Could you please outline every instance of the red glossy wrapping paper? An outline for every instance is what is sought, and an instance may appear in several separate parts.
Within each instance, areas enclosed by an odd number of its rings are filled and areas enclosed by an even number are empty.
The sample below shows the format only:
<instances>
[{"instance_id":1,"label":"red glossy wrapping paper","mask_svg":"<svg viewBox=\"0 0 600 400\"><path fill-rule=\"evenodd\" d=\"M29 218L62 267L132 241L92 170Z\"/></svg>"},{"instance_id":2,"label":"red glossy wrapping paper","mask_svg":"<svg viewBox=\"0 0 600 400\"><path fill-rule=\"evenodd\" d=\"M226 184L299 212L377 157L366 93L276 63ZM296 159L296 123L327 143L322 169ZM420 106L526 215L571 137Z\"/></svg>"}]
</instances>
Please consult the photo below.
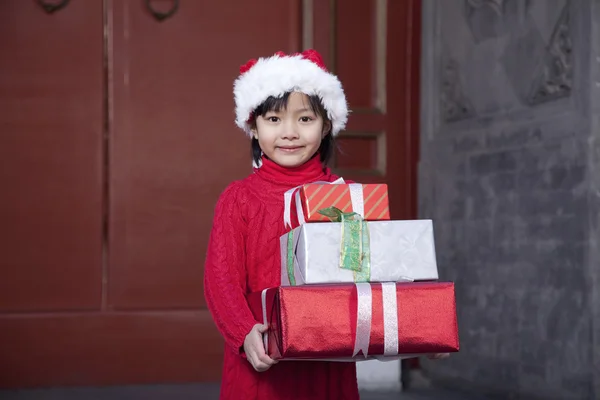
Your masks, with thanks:
<instances>
[{"instance_id":1,"label":"red glossy wrapping paper","mask_svg":"<svg viewBox=\"0 0 600 400\"><path fill-rule=\"evenodd\" d=\"M275 359L353 359L356 338L358 297L355 284L337 284L333 285L312 285L293 287L279 287L266 290L263 308L262 292L253 293L248 296L248 302L256 320L262 322L265 315L269 326L267 345L268 354ZM454 284L447 282L421 282L417 283L396 283L398 350L399 355L455 352L459 351L459 343L454 290ZM371 282L372 314L368 351L369 358L384 355L384 326L382 284ZM361 352L355 359L365 359Z\"/></svg>"}]
</instances>

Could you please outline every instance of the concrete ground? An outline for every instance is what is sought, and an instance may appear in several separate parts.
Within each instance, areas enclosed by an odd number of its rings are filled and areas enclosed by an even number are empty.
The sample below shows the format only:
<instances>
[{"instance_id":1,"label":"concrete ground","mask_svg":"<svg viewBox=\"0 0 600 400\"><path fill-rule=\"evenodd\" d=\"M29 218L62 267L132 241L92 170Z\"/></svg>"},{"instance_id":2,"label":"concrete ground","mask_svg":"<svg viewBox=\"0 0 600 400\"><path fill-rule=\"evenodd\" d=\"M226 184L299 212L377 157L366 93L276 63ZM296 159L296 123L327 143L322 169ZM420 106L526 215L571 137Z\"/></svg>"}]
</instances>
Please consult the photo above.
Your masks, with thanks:
<instances>
[{"instance_id":1,"label":"concrete ground","mask_svg":"<svg viewBox=\"0 0 600 400\"><path fill-rule=\"evenodd\" d=\"M26 390L0 390L0 399L5 400L139 400L218 400L219 388L217 384L190 384L188 385L154 385L87 388L61 388ZM361 394L361 400L390 400L394 399L409 400L485 400L485 397L476 397L459 393L434 389L416 389L399 393L388 393L366 392Z\"/></svg>"}]
</instances>

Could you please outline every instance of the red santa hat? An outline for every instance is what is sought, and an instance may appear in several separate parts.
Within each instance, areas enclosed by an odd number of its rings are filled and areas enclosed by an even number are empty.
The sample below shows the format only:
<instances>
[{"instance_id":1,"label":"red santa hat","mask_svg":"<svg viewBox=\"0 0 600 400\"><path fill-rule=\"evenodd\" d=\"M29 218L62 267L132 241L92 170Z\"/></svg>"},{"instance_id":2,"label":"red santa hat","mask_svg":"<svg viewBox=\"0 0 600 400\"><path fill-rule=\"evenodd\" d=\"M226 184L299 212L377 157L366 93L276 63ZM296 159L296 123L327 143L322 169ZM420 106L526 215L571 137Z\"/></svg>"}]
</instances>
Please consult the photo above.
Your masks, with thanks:
<instances>
[{"instance_id":1,"label":"red santa hat","mask_svg":"<svg viewBox=\"0 0 600 400\"><path fill-rule=\"evenodd\" d=\"M327 70L319 53L311 49L300 53L289 55L279 52L272 56L267 58L252 59L240 68L240 75L234 83L234 94L236 109L236 125L242 129L252 138L251 123L255 109L269 97L279 97L288 92L300 92L310 96L315 95L319 97L332 124L331 134L335 136L345 127L348 116L348 109L345 95L341 84L338 78Z\"/></svg>"}]
</instances>

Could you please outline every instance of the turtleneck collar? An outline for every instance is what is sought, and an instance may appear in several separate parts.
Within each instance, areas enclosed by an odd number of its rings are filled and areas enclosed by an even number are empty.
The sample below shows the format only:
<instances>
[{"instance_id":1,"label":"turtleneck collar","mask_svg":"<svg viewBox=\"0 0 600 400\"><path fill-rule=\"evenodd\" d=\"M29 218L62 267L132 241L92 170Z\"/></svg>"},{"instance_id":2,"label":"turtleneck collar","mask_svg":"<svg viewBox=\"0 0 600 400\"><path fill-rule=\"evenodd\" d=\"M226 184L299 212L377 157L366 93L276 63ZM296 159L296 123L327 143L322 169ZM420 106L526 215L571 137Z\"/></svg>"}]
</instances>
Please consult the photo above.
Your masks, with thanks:
<instances>
[{"instance_id":1,"label":"turtleneck collar","mask_svg":"<svg viewBox=\"0 0 600 400\"><path fill-rule=\"evenodd\" d=\"M307 162L297 167L290 168L281 166L264 156L262 158L262 164L260 168L254 168L254 172L258 177L276 184L286 186L296 186L317 181L328 181L331 174L329 169L322 164L318 153Z\"/></svg>"}]
</instances>

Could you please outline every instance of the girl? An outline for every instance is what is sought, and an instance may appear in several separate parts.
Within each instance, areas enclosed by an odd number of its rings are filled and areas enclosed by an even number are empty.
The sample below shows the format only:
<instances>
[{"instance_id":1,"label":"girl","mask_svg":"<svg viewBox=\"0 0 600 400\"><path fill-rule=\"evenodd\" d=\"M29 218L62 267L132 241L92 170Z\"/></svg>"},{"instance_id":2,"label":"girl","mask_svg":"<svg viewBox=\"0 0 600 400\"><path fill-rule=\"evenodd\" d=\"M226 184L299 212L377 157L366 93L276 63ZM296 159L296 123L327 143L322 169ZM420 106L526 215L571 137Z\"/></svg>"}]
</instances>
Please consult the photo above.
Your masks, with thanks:
<instances>
[{"instance_id":1,"label":"girl","mask_svg":"<svg viewBox=\"0 0 600 400\"><path fill-rule=\"evenodd\" d=\"M263 347L262 334L268 328L254 319L245 298L247 294L280 285L280 262L279 239L286 231L283 223L284 193L295 186L316 181L332 182L337 179L325 165L334 150L334 138L345 126L348 114L346 99L339 79L327 71L319 54L312 49L299 54L289 55L278 53L271 57L250 61L240 69L241 73L234 85L237 124L251 138L254 172L246 178L229 185L218 200L206 259L204 288L207 303L217 326L226 342L220 399L243 400L306 399L351 400L359 398L355 364L351 362L275 361L268 357Z\"/></svg>"},{"instance_id":2,"label":"girl","mask_svg":"<svg viewBox=\"0 0 600 400\"><path fill-rule=\"evenodd\" d=\"M319 54L312 49L296 55L277 53L273 57L250 61L240 69L241 74L235 82L236 124L251 137L254 172L245 179L229 184L217 202L205 267L205 294L208 306L226 343L220 399L242 400L303 399L353 400L359 398L355 365L351 362L284 361L277 363L265 354L262 337L267 328L254 319L244 297L249 293L280 285L280 264L279 237L286 232L283 221L284 192L295 186L316 181L333 181L337 179L324 165L332 154L334 138L345 126L348 113L346 99L339 79L327 71Z\"/></svg>"}]
</instances>

